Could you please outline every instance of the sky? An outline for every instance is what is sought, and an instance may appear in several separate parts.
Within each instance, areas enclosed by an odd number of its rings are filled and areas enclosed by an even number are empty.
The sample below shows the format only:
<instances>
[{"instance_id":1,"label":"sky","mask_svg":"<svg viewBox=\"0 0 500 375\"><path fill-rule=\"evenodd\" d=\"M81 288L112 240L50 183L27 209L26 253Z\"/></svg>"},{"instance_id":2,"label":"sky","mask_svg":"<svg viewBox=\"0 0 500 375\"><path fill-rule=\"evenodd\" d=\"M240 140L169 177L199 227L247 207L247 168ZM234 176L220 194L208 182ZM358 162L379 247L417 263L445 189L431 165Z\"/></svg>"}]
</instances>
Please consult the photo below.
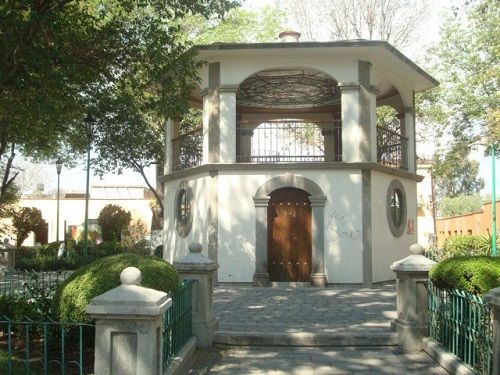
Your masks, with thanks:
<instances>
[{"instance_id":1,"label":"sky","mask_svg":"<svg viewBox=\"0 0 500 375\"><path fill-rule=\"evenodd\" d=\"M440 16L454 4L458 0L429 0L429 4L430 8L429 15L422 26L422 32L417 42L413 44L410 48L403 51L410 58L418 62L425 54L425 49L431 44L437 40L439 36L439 29L441 20ZM76 167L71 169L64 168L61 174L60 179L61 189L67 191L84 191L86 175L84 165L85 159L82 155L82 165ZM91 174L90 185L136 185L145 186L143 179L139 174L132 171L127 171L122 175L105 175L102 179ZM491 185L492 163L490 157L483 157L483 153L479 150L471 156L480 162L479 174L485 181L485 187L482 192L483 195L491 194ZM45 184L46 191L56 188L57 175L55 165L46 165L42 167L47 171ZM274 0L248 0L242 5L246 8L253 9L272 4ZM153 182L155 178L154 173L154 167L147 172L148 178ZM500 183L497 183L497 196L500 196ZM497 160L497 175L500 175L498 168L500 160ZM419 150L417 145L417 152L421 153L425 151L421 149Z\"/></svg>"}]
</instances>

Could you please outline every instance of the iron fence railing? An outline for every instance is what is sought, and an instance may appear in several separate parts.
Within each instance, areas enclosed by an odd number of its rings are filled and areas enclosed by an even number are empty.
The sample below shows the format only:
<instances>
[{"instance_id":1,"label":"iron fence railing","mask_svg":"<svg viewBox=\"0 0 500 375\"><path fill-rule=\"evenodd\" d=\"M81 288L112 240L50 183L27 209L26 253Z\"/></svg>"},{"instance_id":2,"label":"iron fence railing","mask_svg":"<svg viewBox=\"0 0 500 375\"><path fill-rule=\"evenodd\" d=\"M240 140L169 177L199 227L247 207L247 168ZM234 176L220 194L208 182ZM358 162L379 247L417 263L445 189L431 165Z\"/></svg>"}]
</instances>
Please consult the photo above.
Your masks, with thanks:
<instances>
[{"instance_id":1,"label":"iron fence railing","mask_svg":"<svg viewBox=\"0 0 500 375\"><path fill-rule=\"evenodd\" d=\"M12 320L6 317L0 317L0 373L8 375L26 375L37 374L50 375L54 374L69 375L77 374L81 375L93 373L94 342L95 328L94 324L62 322L49 320L43 321L33 321L28 318L18 321Z\"/></svg>"},{"instance_id":2,"label":"iron fence railing","mask_svg":"<svg viewBox=\"0 0 500 375\"><path fill-rule=\"evenodd\" d=\"M201 126L172 140L172 169L174 172L183 170L200 165L202 164L203 144L203 130Z\"/></svg>"},{"instance_id":3,"label":"iron fence railing","mask_svg":"<svg viewBox=\"0 0 500 375\"><path fill-rule=\"evenodd\" d=\"M173 358L180 350L192 335L192 287L195 280L187 279L182 282L179 289L175 291L171 294L172 301L172 305L165 313L163 320L163 368L165 369L170 363Z\"/></svg>"},{"instance_id":4,"label":"iron fence railing","mask_svg":"<svg viewBox=\"0 0 500 375\"><path fill-rule=\"evenodd\" d=\"M48 291L53 289L71 275L74 271L46 271L42 272L30 271L4 270L2 275L0 272L0 295L13 294L28 294L34 288L40 289Z\"/></svg>"},{"instance_id":5,"label":"iron fence railing","mask_svg":"<svg viewBox=\"0 0 500 375\"><path fill-rule=\"evenodd\" d=\"M245 124L238 124L236 145L237 153L237 162L272 163L342 161L342 130L340 121L322 122L307 122L292 120L285 121L275 121L263 123L255 128Z\"/></svg>"},{"instance_id":6,"label":"iron fence railing","mask_svg":"<svg viewBox=\"0 0 500 375\"><path fill-rule=\"evenodd\" d=\"M492 321L492 311L480 296L456 289L446 290L438 288L429 281L428 295L429 317L429 336L459 358L462 362L470 367L479 374L492 375L492 356L493 344Z\"/></svg>"},{"instance_id":7,"label":"iron fence railing","mask_svg":"<svg viewBox=\"0 0 500 375\"><path fill-rule=\"evenodd\" d=\"M377 126L377 162L384 165L395 168L408 169L408 161L407 157L408 145L408 138L395 131L385 128L381 126Z\"/></svg>"}]
</instances>

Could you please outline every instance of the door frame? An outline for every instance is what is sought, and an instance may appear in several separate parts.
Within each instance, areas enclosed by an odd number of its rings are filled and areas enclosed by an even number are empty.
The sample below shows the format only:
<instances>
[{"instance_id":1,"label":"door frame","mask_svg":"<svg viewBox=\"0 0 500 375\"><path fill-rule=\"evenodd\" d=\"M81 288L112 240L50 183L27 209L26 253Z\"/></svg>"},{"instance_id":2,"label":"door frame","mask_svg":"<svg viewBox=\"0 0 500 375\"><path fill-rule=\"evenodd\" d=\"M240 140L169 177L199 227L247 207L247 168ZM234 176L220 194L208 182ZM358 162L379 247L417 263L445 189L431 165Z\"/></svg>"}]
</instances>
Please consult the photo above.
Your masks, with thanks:
<instances>
[{"instance_id":1,"label":"door frame","mask_svg":"<svg viewBox=\"0 0 500 375\"><path fill-rule=\"evenodd\" d=\"M322 190L314 181L304 177L290 173L288 173L269 179L258 188L253 198L255 209L256 237L255 242L255 270L253 280L254 286L266 286L270 285L270 281L268 271L268 252L267 235L268 231L267 214L267 210L270 199L270 194L274 191L281 188L295 188L303 190L309 194L309 200L311 204L312 212L311 222L312 242L312 270L310 278L312 285L319 286L325 286L327 281L325 272L324 251L324 209L327 199Z\"/></svg>"}]
</instances>

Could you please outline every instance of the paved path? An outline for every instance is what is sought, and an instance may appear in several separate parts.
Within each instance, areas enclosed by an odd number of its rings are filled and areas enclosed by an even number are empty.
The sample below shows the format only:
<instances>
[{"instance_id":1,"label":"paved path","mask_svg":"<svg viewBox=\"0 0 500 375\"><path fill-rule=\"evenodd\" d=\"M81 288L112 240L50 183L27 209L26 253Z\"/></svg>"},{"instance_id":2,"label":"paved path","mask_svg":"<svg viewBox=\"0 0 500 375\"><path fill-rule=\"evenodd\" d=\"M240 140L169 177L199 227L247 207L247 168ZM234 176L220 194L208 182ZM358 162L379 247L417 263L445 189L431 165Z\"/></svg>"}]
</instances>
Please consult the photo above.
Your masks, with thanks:
<instances>
[{"instance_id":1,"label":"paved path","mask_svg":"<svg viewBox=\"0 0 500 375\"><path fill-rule=\"evenodd\" d=\"M214 311L219 320L219 330L237 332L352 332L386 332L389 328L390 320L396 317L396 290L394 282L371 289L367 288L339 288L335 287L321 288L306 287L298 288L275 288L231 287L223 286L216 289L214 293Z\"/></svg>"},{"instance_id":2,"label":"paved path","mask_svg":"<svg viewBox=\"0 0 500 375\"><path fill-rule=\"evenodd\" d=\"M403 354L393 349L333 348L285 348L281 347L249 348L231 347L233 348L215 348L197 351L195 357L195 363L188 375L206 375L210 374L223 375L317 375L355 374L364 375L391 375L442 375L449 374L424 353L412 354Z\"/></svg>"},{"instance_id":3,"label":"paved path","mask_svg":"<svg viewBox=\"0 0 500 375\"><path fill-rule=\"evenodd\" d=\"M371 289L338 287L318 288L266 288L221 286L216 289L214 295L214 310L219 319L219 331L267 333L316 332L337 333L388 332L390 322L396 315L396 290L394 282ZM424 353L410 355L401 353L394 346L357 348L337 347L244 347L218 346L196 352L194 365L189 374L194 375L216 374L221 375L239 375L256 374L279 375L392 374L397 375L415 374L431 375L448 373Z\"/></svg>"}]
</instances>

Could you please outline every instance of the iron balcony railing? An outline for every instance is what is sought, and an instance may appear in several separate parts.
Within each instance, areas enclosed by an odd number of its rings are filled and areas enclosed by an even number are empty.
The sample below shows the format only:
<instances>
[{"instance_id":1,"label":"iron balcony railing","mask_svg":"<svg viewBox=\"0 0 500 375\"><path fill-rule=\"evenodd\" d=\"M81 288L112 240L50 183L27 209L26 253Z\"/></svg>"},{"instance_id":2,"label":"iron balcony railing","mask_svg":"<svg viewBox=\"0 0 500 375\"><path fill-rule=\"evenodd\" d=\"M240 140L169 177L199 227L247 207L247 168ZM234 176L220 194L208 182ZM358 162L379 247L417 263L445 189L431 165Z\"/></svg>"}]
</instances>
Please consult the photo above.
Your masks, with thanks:
<instances>
[{"instance_id":1,"label":"iron balcony railing","mask_svg":"<svg viewBox=\"0 0 500 375\"><path fill-rule=\"evenodd\" d=\"M183 170L200 165L202 164L203 144L203 132L202 127L198 127L172 140L172 170L175 172Z\"/></svg>"},{"instance_id":2,"label":"iron balcony railing","mask_svg":"<svg viewBox=\"0 0 500 375\"><path fill-rule=\"evenodd\" d=\"M377 126L377 162L386 166L407 170L408 168L407 152L408 148L408 138L390 129L385 128L381 126Z\"/></svg>"},{"instance_id":3,"label":"iron balcony railing","mask_svg":"<svg viewBox=\"0 0 500 375\"><path fill-rule=\"evenodd\" d=\"M438 288L429 281L428 294L429 318L429 336L459 358L462 362L470 367L477 373L483 375L493 375L492 368L493 335L492 328L492 312L481 297L458 289L446 290Z\"/></svg>"},{"instance_id":4,"label":"iron balcony railing","mask_svg":"<svg viewBox=\"0 0 500 375\"><path fill-rule=\"evenodd\" d=\"M285 121L275 121L263 123L255 128L251 126L241 123L237 125L237 139L236 143L237 155L237 162L268 163L291 163L337 161L342 161L342 130L340 121L322 122L307 122L292 120Z\"/></svg>"},{"instance_id":5,"label":"iron balcony railing","mask_svg":"<svg viewBox=\"0 0 500 375\"><path fill-rule=\"evenodd\" d=\"M172 305L165 313L163 320L163 326L162 331L163 335L163 370L167 367L175 356L187 342L192 335L192 287L195 280L187 279L182 282L179 289L175 291L171 294L172 301Z\"/></svg>"}]
</instances>

